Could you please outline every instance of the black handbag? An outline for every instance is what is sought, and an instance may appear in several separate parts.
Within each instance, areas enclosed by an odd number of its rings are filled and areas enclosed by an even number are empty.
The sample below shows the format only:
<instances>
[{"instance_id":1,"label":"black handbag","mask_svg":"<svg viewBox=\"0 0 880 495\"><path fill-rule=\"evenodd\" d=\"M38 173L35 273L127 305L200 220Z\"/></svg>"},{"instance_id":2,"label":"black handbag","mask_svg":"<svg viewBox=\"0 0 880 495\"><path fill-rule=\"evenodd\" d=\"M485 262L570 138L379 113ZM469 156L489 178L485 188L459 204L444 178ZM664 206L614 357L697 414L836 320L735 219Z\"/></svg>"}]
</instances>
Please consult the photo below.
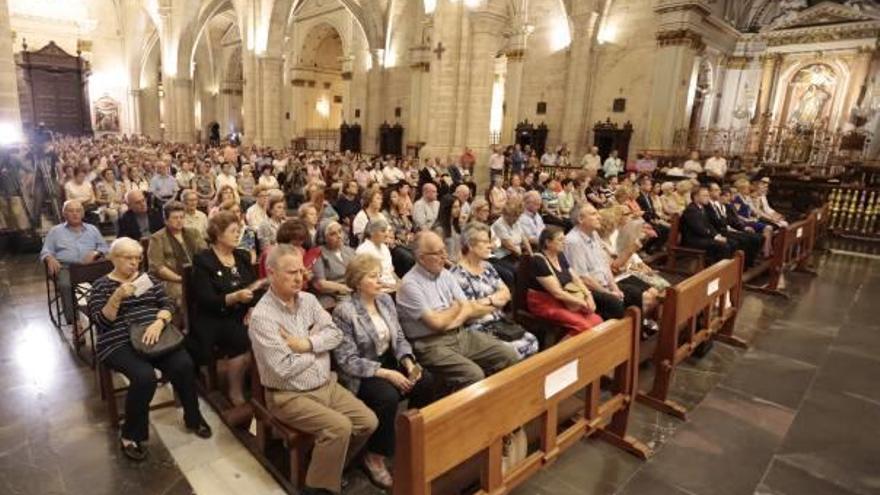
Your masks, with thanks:
<instances>
[{"instance_id":1,"label":"black handbag","mask_svg":"<svg viewBox=\"0 0 880 495\"><path fill-rule=\"evenodd\" d=\"M521 339L525 334L525 329L517 323L505 319L501 319L487 324L484 328L488 333L505 342L512 342Z\"/></svg>"},{"instance_id":2,"label":"black handbag","mask_svg":"<svg viewBox=\"0 0 880 495\"><path fill-rule=\"evenodd\" d=\"M141 324L130 324L129 329L131 344L135 351L140 354L149 358L158 358L176 350L183 345L184 337L180 330L171 322L167 322L157 341L152 345L148 345L143 342L143 337L149 324L145 323Z\"/></svg>"}]
</instances>

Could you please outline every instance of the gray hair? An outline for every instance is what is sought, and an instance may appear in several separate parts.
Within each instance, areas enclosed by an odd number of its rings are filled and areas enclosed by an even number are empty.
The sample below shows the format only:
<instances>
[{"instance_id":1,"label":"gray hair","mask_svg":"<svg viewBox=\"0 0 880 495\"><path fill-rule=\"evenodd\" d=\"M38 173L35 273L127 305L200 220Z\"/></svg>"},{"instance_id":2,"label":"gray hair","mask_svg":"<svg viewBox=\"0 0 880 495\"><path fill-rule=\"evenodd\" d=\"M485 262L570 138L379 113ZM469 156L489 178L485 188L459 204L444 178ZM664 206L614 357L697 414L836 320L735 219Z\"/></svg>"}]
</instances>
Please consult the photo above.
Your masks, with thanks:
<instances>
[{"instance_id":1,"label":"gray hair","mask_svg":"<svg viewBox=\"0 0 880 495\"><path fill-rule=\"evenodd\" d=\"M460 241L463 250L471 248L475 236L480 233L485 233L491 237L491 229L486 224L479 222L471 222L466 225L460 235Z\"/></svg>"},{"instance_id":2,"label":"gray hair","mask_svg":"<svg viewBox=\"0 0 880 495\"><path fill-rule=\"evenodd\" d=\"M136 251L138 255L143 254L143 246L137 241L128 237L119 237L111 243L109 250L109 256L113 257L121 253L120 252L129 250Z\"/></svg>"},{"instance_id":3,"label":"gray hair","mask_svg":"<svg viewBox=\"0 0 880 495\"><path fill-rule=\"evenodd\" d=\"M124 199L126 203L129 203L134 195L139 194L143 195L143 191L139 189L132 189L125 194L125 198Z\"/></svg>"},{"instance_id":4,"label":"gray hair","mask_svg":"<svg viewBox=\"0 0 880 495\"><path fill-rule=\"evenodd\" d=\"M324 235L326 237L329 231L332 227L338 227L342 230L342 226L338 221L332 220L330 220L325 223L324 224L322 229L320 229L321 231Z\"/></svg>"},{"instance_id":5,"label":"gray hair","mask_svg":"<svg viewBox=\"0 0 880 495\"><path fill-rule=\"evenodd\" d=\"M301 253L299 249L289 244L277 244L271 248L266 260L266 266L273 270L277 270L280 259L287 256L296 256L301 258Z\"/></svg>"},{"instance_id":6,"label":"gray hair","mask_svg":"<svg viewBox=\"0 0 880 495\"><path fill-rule=\"evenodd\" d=\"M181 199L182 201L186 201L189 196L198 196L198 194L195 190L191 189L185 189L181 194Z\"/></svg>"},{"instance_id":7,"label":"gray hair","mask_svg":"<svg viewBox=\"0 0 880 495\"><path fill-rule=\"evenodd\" d=\"M375 219L377 220L372 220L367 224L365 228L364 233L365 238L372 237L373 234L385 231L390 227L387 221L383 219Z\"/></svg>"}]
</instances>

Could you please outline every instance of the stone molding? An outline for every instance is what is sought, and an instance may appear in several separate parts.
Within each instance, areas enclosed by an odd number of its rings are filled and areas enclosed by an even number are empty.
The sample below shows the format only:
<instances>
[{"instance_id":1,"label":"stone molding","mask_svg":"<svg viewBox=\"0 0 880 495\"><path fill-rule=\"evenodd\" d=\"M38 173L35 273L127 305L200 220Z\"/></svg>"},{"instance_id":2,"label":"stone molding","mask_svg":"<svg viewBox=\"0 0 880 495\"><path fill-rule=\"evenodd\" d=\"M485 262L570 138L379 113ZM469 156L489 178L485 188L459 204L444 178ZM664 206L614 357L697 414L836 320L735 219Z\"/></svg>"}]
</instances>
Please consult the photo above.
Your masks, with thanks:
<instances>
[{"instance_id":1,"label":"stone molding","mask_svg":"<svg viewBox=\"0 0 880 495\"><path fill-rule=\"evenodd\" d=\"M679 0L675 1L666 1L655 7L655 13L662 15L665 14L679 12L689 12L693 11L701 16L707 16L711 15L711 9L701 0Z\"/></svg>"},{"instance_id":2,"label":"stone molding","mask_svg":"<svg viewBox=\"0 0 880 495\"><path fill-rule=\"evenodd\" d=\"M740 70L744 69L751 63L753 59L748 56L730 56L725 59L723 66L729 69Z\"/></svg>"},{"instance_id":3,"label":"stone molding","mask_svg":"<svg viewBox=\"0 0 880 495\"><path fill-rule=\"evenodd\" d=\"M792 29L783 31L773 31L759 34L759 38L764 39L769 47L773 47L794 44L806 44L858 39L876 39L880 34L880 22L868 22L840 25Z\"/></svg>"},{"instance_id":4,"label":"stone molding","mask_svg":"<svg viewBox=\"0 0 880 495\"><path fill-rule=\"evenodd\" d=\"M513 48L515 49L510 49L505 52L505 56L506 56L509 62L518 62L524 60L526 55L526 50L521 48Z\"/></svg>"},{"instance_id":5,"label":"stone molding","mask_svg":"<svg viewBox=\"0 0 880 495\"><path fill-rule=\"evenodd\" d=\"M706 46L700 34L690 29L678 29L658 32L656 36L657 42L659 47L672 46L684 46L699 51L703 50Z\"/></svg>"}]
</instances>

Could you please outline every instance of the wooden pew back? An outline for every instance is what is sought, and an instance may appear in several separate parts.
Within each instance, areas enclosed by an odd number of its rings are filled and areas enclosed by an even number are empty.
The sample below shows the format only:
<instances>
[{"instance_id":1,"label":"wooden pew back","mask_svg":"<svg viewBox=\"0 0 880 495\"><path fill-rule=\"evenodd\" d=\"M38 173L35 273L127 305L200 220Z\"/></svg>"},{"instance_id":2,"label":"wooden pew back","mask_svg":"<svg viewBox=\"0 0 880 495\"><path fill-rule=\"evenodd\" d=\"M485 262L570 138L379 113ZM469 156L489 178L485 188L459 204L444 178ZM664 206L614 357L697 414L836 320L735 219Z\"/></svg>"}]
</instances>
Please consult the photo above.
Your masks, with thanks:
<instances>
[{"instance_id":1,"label":"wooden pew back","mask_svg":"<svg viewBox=\"0 0 880 495\"><path fill-rule=\"evenodd\" d=\"M681 246L681 216L677 214L671 217L670 222L670 231L667 239L666 252L667 250L666 264L664 270L671 273L683 273L677 266L678 257L682 255L693 257L697 259L697 271L701 270L705 265L705 251Z\"/></svg>"},{"instance_id":2,"label":"wooden pew back","mask_svg":"<svg viewBox=\"0 0 880 495\"><path fill-rule=\"evenodd\" d=\"M732 336L736 316L742 300L744 254L738 250L733 259L723 260L677 284L667 289L662 311L661 325L658 345L654 355L655 377L653 386L649 392L638 397L641 401L664 412L684 418L684 408L667 399L674 367L691 355L700 344L714 338L736 346L746 346L742 341Z\"/></svg>"},{"instance_id":3,"label":"wooden pew back","mask_svg":"<svg viewBox=\"0 0 880 495\"><path fill-rule=\"evenodd\" d=\"M649 453L647 447L626 436L626 427L637 384L640 314L636 308L630 308L624 320L611 320L447 397L421 410L411 410L397 417L397 452L394 465L394 495L426 495L431 493L431 483L477 453L484 458L480 493L505 493L522 482L582 437L595 434L644 459ZM502 448L505 435L539 417L542 423L540 448L507 473L502 473ZM559 403L586 388L586 397L572 426L557 434ZM600 380L611 371L613 375L610 398L600 402Z\"/></svg>"}]
</instances>

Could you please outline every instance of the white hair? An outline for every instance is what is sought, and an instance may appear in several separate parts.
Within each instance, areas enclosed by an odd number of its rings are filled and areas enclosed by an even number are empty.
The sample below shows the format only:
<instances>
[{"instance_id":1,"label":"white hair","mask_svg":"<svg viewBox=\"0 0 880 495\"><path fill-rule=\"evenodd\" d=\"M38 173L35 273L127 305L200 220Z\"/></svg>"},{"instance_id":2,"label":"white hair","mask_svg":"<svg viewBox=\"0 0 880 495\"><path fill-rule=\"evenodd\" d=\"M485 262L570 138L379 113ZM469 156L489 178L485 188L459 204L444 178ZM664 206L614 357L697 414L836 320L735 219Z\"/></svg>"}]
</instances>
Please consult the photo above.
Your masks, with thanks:
<instances>
[{"instance_id":1,"label":"white hair","mask_svg":"<svg viewBox=\"0 0 880 495\"><path fill-rule=\"evenodd\" d=\"M143 246L137 241L128 237L120 237L112 242L109 249L109 254L111 257L117 255L121 252L126 251L136 251L138 255L143 254Z\"/></svg>"}]
</instances>

